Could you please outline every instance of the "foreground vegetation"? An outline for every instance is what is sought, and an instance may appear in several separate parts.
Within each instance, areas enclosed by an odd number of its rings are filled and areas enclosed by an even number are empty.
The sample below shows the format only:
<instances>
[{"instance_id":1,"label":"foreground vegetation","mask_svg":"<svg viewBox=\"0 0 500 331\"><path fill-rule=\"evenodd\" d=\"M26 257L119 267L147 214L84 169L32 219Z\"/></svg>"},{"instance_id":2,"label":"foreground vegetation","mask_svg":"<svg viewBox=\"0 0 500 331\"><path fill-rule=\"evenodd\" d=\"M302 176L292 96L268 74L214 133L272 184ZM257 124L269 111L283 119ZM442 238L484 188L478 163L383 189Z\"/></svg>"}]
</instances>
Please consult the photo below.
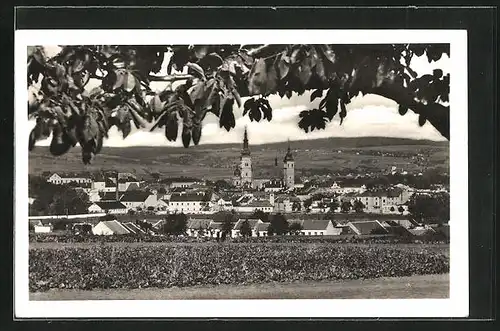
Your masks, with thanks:
<instances>
[{"instance_id":1,"label":"foreground vegetation","mask_svg":"<svg viewBox=\"0 0 500 331\"><path fill-rule=\"evenodd\" d=\"M46 301L51 300L190 300L245 299L378 299L449 298L449 274L436 274L434 275L418 275L406 277L390 277L365 280L361 279L347 280L294 282L290 283L269 283L242 285L219 285L215 286L209 285L178 288L114 289L95 289L91 291L82 290L54 289L43 292L30 293L30 300Z\"/></svg>"},{"instance_id":2,"label":"foreground vegetation","mask_svg":"<svg viewBox=\"0 0 500 331\"><path fill-rule=\"evenodd\" d=\"M369 279L383 277L395 277L430 274L441 274L449 272L449 260L446 255L421 247L362 246L338 245L324 243L295 245L279 244L270 245L252 244L243 245L227 243L216 245L174 245L120 246L106 245L83 247L67 247L55 249L29 249L29 284L31 292L45 291L53 288L89 290L96 289L118 289L186 287L200 285L232 284L236 285L281 282L357 279Z\"/></svg>"}]
</instances>

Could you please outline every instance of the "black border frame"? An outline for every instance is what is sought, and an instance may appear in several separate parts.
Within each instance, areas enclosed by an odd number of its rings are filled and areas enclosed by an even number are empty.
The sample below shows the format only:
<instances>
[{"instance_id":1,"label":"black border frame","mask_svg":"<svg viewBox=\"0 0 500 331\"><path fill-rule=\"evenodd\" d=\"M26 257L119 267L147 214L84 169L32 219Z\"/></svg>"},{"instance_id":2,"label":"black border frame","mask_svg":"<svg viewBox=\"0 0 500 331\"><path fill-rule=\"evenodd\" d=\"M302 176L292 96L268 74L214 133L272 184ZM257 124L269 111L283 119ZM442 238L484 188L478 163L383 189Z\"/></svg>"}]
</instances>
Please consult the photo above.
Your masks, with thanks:
<instances>
[{"instance_id":1,"label":"black border frame","mask_svg":"<svg viewBox=\"0 0 500 331\"><path fill-rule=\"evenodd\" d=\"M248 8L222 7L190 8L183 7L145 8L115 8L111 7L61 8L31 7L8 11L2 10L3 17L0 21L2 28L27 29L69 29L73 28L88 29L140 29L249 28L283 29L292 28L321 29L441 29L464 29L468 30L469 136L469 218L477 220L469 223L470 307L470 319L490 319L495 317L495 266L493 260L495 253L494 219L495 215L496 145L497 132L493 125L497 122L496 111L497 71L497 8L393 7L389 8L359 7L332 7L324 8L302 7L270 7ZM6 125L13 123L13 112L3 111L0 117L5 137L1 139L2 151L13 160L14 149L10 149L10 141L13 137L13 127ZM1 253L4 264L12 268L13 245L12 230L13 222L8 222L10 226L1 233L4 237ZM0 292L10 295L10 310L1 310L5 321L14 318L12 302L12 272L3 272ZM1 181L0 185L4 204L13 193L13 181ZM0 45L13 50L13 31L0 39ZM0 70L5 72L2 76L6 84L13 82L13 74L4 64ZM13 103L12 89L3 88L1 93L5 94L3 99ZM242 319L223 319L236 321L229 323L217 323L217 327L228 325L238 327ZM338 321L338 319L301 320L301 326L308 327L312 321ZM2 170L13 178L13 167L4 162ZM34 326L38 328L45 325L41 322L23 322L25 327ZM3 54L1 59L13 65L13 58L9 59ZM177 321L168 326L184 326L184 322ZM97 327L96 323L89 321L84 324L88 327ZM204 328L215 324L204 319ZM393 322L389 324L399 328L402 322ZM129 327L136 329L138 324L130 322ZM133 16L133 20L125 19L126 13ZM110 323L105 321L102 326L109 327ZM57 321L64 329L65 322ZM348 326L359 326L351 321ZM152 322L151 327L160 326Z\"/></svg>"}]
</instances>

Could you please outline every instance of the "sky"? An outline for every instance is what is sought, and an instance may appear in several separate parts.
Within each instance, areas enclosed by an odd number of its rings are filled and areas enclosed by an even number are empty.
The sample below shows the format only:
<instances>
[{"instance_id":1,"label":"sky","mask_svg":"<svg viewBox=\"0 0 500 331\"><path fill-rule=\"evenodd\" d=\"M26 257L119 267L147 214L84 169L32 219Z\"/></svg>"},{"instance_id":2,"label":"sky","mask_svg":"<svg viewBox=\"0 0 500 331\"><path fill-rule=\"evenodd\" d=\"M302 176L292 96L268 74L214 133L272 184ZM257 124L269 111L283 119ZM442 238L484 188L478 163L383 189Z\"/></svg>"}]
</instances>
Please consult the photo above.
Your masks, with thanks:
<instances>
[{"instance_id":1,"label":"sky","mask_svg":"<svg viewBox=\"0 0 500 331\"><path fill-rule=\"evenodd\" d=\"M273 95L268 98L273 110L273 121L262 120L258 123L250 121L249 116L242 117L242 110L235 105L234 112L236 119L236 126L229 132L219 126L217 117L212 114L208 114L203 123L202 134L200 144L240 143L246 126L251 144L257 144L301 140L335 137L346 137L377 136L442 141L446 140L428 121L422 128L418 124L418 116L411 111L403 116L399 115L397 103L393 101L377 95L369 95L354 97L347 106L347 115L342 125L340 125L338 115L323 130L306 133L298 127L299 113L303 110L317 108L320 98L310 102L310 91L300 96L295 94L289 99ZM179 136L177 142L169 142L165 137L162 128L152 132L148 130L136 130L134 126L131 134L124 140L117 128L113 126L110 130L108 139L104 141L104 146L116 147L139 146L183 146ZM429 64L425 56L412 58L411 67L420 75L431 73L434 68L441 68L445 74L449 72L450 62L446 54L441 60ZM59 48L55 46L45 46L48 57L57 54ZM165 83L155 82L150 86L154 90L161 90L165 87ZM99 81L91 80L86 89L90 89L99 84ZM45 146L50 144L50 137L46 140L37 142L37 145ZM159 75L165 75L168 56ZM34 126L34 121L29 121L30 129Z\"/></svg>"}]
</instances>

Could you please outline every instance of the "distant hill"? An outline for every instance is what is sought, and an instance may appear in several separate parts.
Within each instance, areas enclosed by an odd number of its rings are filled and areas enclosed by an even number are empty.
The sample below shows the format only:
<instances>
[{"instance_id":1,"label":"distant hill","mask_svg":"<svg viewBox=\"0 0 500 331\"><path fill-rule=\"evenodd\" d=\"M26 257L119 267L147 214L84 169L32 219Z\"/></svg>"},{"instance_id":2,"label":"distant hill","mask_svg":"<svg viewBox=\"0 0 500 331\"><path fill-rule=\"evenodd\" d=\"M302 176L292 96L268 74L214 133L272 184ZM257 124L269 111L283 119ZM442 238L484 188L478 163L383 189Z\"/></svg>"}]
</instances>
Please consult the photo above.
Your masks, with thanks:
<instances>
[{"instance_id":1,"label":"distant hill","mask_svg":"<svg viewBox=\"0 0 500 331\"><path fill-rule=\"evenodd\" d=\"M100 154L96 156L91 165L85 166L81 161L80 147L73 148L69 153L59 157L53 157L49 152L48 147L36 147L29 155L29 171L31 175L45 171L65 171L76 172L85 171L116 170L141 174L158 172L166 176L186 176L220 178L229 178L239 157L240 144L208 144L186 148L176 147L104 147ZM410 170L416 168L410 157L422 152L426 152L431 165L447 167L449 162L449 142L439 142L427 140L419 140L379 137L358 137L356 138L329 138L295 141L289 142L295 154L296 169L329 169L333 171L340 169L354 169L360 166L367 166L378 169L386 169L390 166L395 166ZM288 146L286 142L250 146L256 176L270 176L279 174L279 169L274 168L274 158L278 157L280 162ZM381 152L386 153L382 157Z\"/></svg>"},{"instance_id":2,"label":"distant hill","mask_svg":"<svg viewBox=\"0 0 500 331\"><path fill-rule=\"evenodd\" d=\"M291 141L291 144L294 149L310 149L327 148L329 149L333 147L338 148L356 148L406 145L410 146L415 145L423 145L445 147L449 146L449 141L443 141L420 140L401 138L379 137L333 137L331 138L325 138L305 140ZM288 142L281 142L279 143L273 143L256 145L254 144L255 147L278 148L282 148L287 146ZM232 143L233 144L213 144L201 146L201 148L205 147L211 149L217 146L232 147L238 147L241 145Z\"/></svg>"}]
</instances>

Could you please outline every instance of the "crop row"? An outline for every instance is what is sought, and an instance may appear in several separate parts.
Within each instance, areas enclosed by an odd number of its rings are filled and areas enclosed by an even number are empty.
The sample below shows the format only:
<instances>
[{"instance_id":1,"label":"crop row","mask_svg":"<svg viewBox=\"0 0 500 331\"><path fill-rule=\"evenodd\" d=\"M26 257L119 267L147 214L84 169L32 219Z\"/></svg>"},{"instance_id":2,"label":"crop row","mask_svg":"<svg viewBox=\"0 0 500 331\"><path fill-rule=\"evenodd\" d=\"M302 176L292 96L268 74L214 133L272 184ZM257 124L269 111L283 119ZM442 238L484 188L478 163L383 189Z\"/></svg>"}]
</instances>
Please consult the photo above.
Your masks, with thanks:
<instances>
[{"instance_id":1,"label":"crop row","mask_svg":"<svg viewBox=\"0 0 500 331\"><path fill-rule=\"evenodd\" d=\"M288 235L280 236L279 235L266 237L243 237L227 238L226 240L232 242L240 242L263 243L269 242L276 243L363 243L445 243L449 243L449 239L439 235L415 236L407 237L384 235L377 235L357 236L351 235L329 236L298 236ZM89 235L76 235L70 234L60 235L40 234L36 235L31 234L29 238L29 242L52 243L101 243L124 242L176 242L181 243L218 241L216 238L204 237L174 236L137 234L103 236Z\"/></svg>"},{"instance_id":2,"label":"crop row","mask_svg":"<svg viewBox=\"0 0 500 331\"><path fill-rule=\"evenodd\" d=\"M30 291L44 291L51 288L90 289L166 287L182 287L199 285L240 284L321 280L332 280L447 273L449 269L449 259L444 255L424 249L399 248L382 246L365 247L347 246L336 246L324 244L294 245L267 245L251 244L247 245L225 244L208 246L179 244L174 246L153 245L134 247L129 246L117 247L106 245L97 247L81 248L33 249L29 251L29 281Z\"/></svg>"}]
</instances>

